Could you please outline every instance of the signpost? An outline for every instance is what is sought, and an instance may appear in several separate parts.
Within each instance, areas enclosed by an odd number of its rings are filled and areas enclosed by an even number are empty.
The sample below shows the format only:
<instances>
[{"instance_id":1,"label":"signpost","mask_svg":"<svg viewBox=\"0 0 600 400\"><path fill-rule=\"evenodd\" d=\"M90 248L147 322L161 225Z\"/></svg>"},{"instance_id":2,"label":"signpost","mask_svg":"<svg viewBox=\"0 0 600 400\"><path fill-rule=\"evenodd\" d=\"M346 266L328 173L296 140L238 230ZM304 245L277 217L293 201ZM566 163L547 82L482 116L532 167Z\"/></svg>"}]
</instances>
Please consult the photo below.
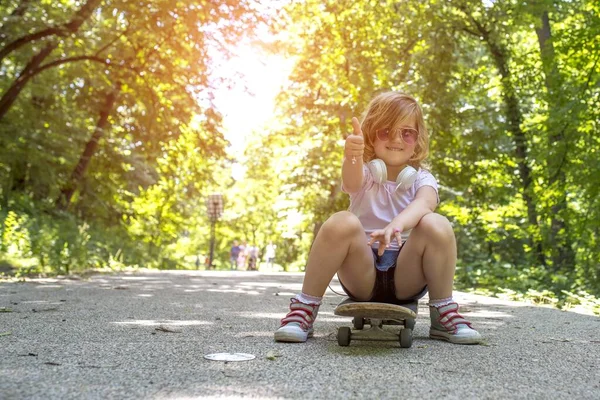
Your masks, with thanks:
<instances>
[{"instance_id":1,"label":"signpost","mask_svg":"<svg viewBox=\"0 0 600 400\"><path fill-rule=\"evenodd\" d=\"M207 212L210 222L211 226L210 235L210 244L209 261L207 269L214 269L213 261L214 257L215 235L215 226L217 221L221 216L223 212L223 198L221 194L210 194L206 200Z\"/></svg>"}]
</instances>

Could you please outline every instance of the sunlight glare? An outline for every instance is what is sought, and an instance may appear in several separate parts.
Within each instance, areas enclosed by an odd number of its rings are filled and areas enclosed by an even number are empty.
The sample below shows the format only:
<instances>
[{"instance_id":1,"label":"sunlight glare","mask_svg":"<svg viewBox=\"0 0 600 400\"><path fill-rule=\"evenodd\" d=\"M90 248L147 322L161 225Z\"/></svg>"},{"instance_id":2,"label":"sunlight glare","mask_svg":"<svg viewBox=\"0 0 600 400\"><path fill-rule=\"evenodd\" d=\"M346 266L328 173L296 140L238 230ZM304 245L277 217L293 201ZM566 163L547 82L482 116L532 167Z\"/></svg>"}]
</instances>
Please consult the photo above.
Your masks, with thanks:
<instances>
[{"instance_id":1,"label":"sunlight glare","mask_svg":"<svg viewBox=\"0 0 600 400\"><path fill-rule=\"evenodd\" d=\"M268 54L262 49L247 42L243 42L233 50L234 56L229 60L224 61L218 70L219 76L228 77L240 76L240 80L235 80L230 88L224 84L216 90L214 102L219 110L223 115L223 123L225 130L225 137L230 143L228 150L229 154L234 157L238 156L244 151L245 141L253 132L259 133L261 128L266 125L273 114L275 106L275 98L285 84L293 66L293 60L280 55ZM235 179L241 179L246 171L241 164L234 164L232 171Z\"/></svg>"}]
</instances>

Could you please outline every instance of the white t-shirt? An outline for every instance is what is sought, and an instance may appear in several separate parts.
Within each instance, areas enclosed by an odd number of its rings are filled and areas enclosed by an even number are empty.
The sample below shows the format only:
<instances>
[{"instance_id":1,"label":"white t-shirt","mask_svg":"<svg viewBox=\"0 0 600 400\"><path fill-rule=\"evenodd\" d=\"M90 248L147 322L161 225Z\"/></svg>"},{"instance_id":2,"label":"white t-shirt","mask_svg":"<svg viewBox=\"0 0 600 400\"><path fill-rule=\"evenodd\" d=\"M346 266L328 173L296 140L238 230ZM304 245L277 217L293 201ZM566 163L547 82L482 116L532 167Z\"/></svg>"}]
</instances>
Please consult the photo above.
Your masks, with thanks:
<instances>
[{"instance_id":1,"label":"white t-shirt","mask_svg":"<svg viewBox=\"0 0 600 400\"><path fill-rule=\"evenodd\" d=\"M275 257L275 253L276 245L269 244L266 248L266 252L265 257L268 258L273 258Z\"/></svg>"},{"instance_id":2,"label":"white t-shirt","mask_svg":"<svg viewBox=\"0 0 600 400\"><path fill-rule=\"evenodd\" d=\"M356 215L359 219L365 231L367 240L371 239L370 234L376 230L384 228L413 201L419 188L425 186L429 186L433 187L437 196L438 190L437 181L429 171L419 168L417 177L413 185L407 190L394 192L397 185L395 181L387 181L382 184L375 183L373 176L367 166L363 164L363 180L361 188L358 192L350 194L350 204L349 211ZM390 244L389 250L398 250L400 245L394 240ZM410 230L402 232L402 241L406 240L410 234ZM373 247L377 248L380 244L374 243ZM342 189L346 194L347 192L342 185Z\"/></svg>"}]
</instances>

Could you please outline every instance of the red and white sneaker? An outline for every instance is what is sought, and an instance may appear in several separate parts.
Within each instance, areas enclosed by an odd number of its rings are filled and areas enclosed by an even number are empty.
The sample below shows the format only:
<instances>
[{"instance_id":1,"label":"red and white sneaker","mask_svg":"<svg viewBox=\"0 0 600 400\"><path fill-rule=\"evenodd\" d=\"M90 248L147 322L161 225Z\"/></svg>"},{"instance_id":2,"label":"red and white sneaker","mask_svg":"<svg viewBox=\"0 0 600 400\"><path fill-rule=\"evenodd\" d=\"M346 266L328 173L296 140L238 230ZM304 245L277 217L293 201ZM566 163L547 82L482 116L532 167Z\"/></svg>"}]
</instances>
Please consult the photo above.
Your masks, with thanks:
<instances>
[{"instance_id":1,"label":"red and white sneaker","mask_svg":"<svg viewBox=\"0 0 600 400\"><path fill-rule=\"evenodd\" d=\"M482 341L482 337L477 331L473 329L471 323L458 313L458 304L453 302L440 307L430 306L431 327L430 328L430 338L444 340L457 344L477 344Z\"/></svg>"},{"instance_id":2,"label":"red and white sneaker","mask_svg":"<svg viewBox=\"0 0 600 400\"><path fill-rule=\"evenodd\" d=\"M275 340L279 342L306 342L309 337L312 337L314 332L313 325L318 313L319 305L313 304L305 304L292 297L290 305L290 312L281 321L281 325L277 330L274 335Z\"/></svg>"}]
</instances>

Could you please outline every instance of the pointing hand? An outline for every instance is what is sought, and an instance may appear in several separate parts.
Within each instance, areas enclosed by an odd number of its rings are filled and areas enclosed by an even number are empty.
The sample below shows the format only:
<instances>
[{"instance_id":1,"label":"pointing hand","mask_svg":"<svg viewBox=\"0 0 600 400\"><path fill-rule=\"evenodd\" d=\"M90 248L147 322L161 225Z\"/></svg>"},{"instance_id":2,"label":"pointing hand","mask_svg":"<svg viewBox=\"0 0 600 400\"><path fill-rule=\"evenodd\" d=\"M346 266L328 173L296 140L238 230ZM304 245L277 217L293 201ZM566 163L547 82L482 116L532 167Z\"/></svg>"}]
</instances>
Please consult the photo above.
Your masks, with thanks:
<instances>
[{"instance_id":1,"label":"pointing hand","mask_svg":"<svg viewBox=\"0 0 600 400\"><path fill-rule=\"evenodd\" d=\"M382 229L378 229L371 233L371 238L368 243L369 246L372 246L375 242L379 242L378 251L378 255L381 256L387 248L389 248L390 243L393 239L397 240L398 245L401 245L402 241L401 235L402 229L397 227L392 226L390 223L386 228Z\"/></svg>"}]
</instances>

